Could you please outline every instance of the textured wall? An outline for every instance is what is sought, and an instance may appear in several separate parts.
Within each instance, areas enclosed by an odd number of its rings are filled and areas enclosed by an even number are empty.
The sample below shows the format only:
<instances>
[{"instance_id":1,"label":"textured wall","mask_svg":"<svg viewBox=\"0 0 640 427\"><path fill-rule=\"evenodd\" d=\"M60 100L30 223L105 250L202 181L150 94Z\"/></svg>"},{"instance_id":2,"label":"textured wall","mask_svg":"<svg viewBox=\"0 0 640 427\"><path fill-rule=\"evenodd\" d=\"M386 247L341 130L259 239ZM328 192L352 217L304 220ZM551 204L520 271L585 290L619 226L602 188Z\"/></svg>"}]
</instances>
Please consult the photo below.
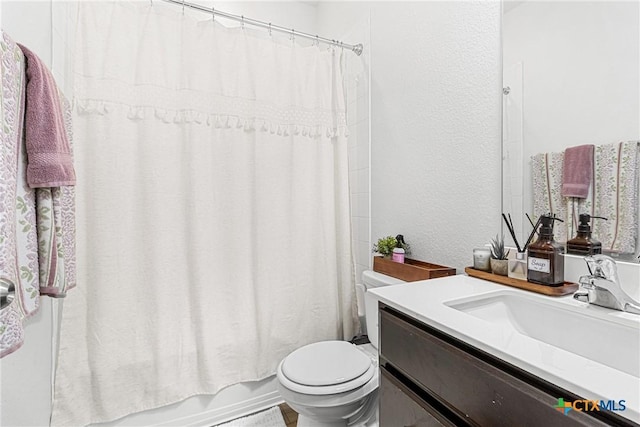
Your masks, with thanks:
<instances>
[{"instance_id":1,"label":"textured wall","mask_svg":"<svg viewBox=\"0 0 640 427\"><path fill-rule=\"evenodd\" d=\"M371 4L372 84L372 164L371 179L372 239L391 234L403 233L413 249L412 257L462 269L472 263L472 248L484 244L500 230L501 152L501 111L500 2L453 1L449 2L384 2Z\"/></svg>"},{"instance_id":2,"label":"textured wall","mask_svg":"<svg viewBox=\"0 0 640 427\"><path fill-rule=\"evenodd\" d=\"M385 2L346 2L319 2L318 7L318 31L329 38L342 37L356 23L370 16L371 36L370 68L371 76L371 239L374 243L379 237L403 233L412 246L414 258L445 264L461 269L471 264L473 247L487 243L500 230L501 150L501 121L500 2L461 1ZM359 257L370 256L365 247L359 249ZM349 39L344 42L356 43L361 40Z\"/></svg>"}]
</instances>

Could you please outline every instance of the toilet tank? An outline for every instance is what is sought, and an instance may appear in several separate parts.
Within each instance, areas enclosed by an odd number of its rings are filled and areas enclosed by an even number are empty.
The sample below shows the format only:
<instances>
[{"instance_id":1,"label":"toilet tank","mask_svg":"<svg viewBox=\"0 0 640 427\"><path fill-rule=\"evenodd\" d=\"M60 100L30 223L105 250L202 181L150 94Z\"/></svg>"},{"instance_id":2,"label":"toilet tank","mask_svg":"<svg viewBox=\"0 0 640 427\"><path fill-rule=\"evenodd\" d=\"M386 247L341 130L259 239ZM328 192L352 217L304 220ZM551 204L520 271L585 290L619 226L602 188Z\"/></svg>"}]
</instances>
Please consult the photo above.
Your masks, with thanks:
<instances>
[{"instance_id":1,"label":"toilet tank","mask_svg":"<svg viewBox=\"0 0 640 427\"><path fill-rule=\"evenodd\" d=\"M368 292L369 289L374 289L380 287L405 283L405 281L373 271L367 270L362 273L362 282L364 289L364 313L366 321L366 328L368 337L373 346L377 349L378 347L378 337L379 333L378 328L378 297Z\"/></svg>"}]
</instances>

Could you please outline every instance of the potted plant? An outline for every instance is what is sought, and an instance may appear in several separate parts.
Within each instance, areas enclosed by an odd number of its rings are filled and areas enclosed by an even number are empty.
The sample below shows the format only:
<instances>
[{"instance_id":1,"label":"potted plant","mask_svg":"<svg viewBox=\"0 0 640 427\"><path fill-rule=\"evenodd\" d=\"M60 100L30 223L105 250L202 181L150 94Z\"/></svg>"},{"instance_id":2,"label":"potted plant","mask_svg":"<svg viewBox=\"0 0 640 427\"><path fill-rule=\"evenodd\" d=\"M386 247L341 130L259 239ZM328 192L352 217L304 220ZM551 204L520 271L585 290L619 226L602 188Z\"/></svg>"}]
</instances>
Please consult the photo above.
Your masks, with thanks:
<instances>
[{"instance_id":1,"label":"potted plant","mask_svg":"<svg viewBox=\"0 0 640 427\"><path fill-rule=\"evenodd\" d=\"M496 234L496 237L491 239L490 247L491 255L490 263L492 272L499 275L506 276L508 275L508 258L509 250L505 250L504 242L503 238Z\"/></svg>"},{"instance_id":2,"label":"potted plant","mask_svg":"<svg viewBox=\"0 0 640 427\"><path fill-rule=\"evenodd\" d=\"M378 239L377 243L373 245L373 252L381 255L385 257L390 257L392 253L394 248L398 246L398 241L397 237L387 236L382 238ZM402 240L400 242L401 247L404 249L406 254L410 253L409 245Z\"/></svg>"}]
</instances>

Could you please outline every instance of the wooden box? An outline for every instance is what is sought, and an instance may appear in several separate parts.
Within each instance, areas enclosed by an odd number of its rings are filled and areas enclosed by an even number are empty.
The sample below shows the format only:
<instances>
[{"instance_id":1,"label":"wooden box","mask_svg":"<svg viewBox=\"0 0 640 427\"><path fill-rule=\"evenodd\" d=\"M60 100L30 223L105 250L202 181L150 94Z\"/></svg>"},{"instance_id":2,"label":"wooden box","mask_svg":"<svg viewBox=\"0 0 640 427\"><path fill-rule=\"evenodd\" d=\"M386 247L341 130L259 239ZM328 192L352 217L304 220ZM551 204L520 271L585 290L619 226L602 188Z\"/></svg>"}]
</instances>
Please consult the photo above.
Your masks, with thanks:
<instances>
[{"instance_id":1,"label":"wooden box","mask_svg":"<svg viewBox=\"0 0 640 427\"><path fill-rule=\"evenodd\" d=\"M569 282L565 281L562 285L556 286L550 286L538 284L505 276L502 276L487 272L475 269L472 267L466 267L465 272L470 276L490 281L504 285L510 286L550 296L561 296L571 294L578 290L579 286L577 283Z\"/></svg>"},{"instance_id":2,"label":"wooden box","mask_svg":"<svg viewBox=\"0 0 640 427\"><path fill-rule=\"evenodd\" d=\"M374 271L409 282L430 279L440 277L448 276L456 274L456 269L444 266L407 258L405 258L405 263L398 263L393 261L389 258L379 256L375 256L373 260L373 267Z\"/></svg>"}]
</instances>

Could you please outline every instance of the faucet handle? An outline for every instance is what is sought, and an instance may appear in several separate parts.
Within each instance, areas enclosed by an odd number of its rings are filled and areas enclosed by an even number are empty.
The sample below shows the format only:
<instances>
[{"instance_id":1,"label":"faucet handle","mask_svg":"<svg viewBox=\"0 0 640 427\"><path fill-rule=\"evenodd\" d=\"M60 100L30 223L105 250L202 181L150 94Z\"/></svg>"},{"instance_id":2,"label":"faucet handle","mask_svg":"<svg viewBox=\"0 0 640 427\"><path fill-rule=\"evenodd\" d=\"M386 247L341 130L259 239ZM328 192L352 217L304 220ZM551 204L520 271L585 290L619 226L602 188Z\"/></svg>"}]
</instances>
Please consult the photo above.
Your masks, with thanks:
<instances>
[{"instance_id":1,"label":"faucet handle","mask_svg":"<svg viewBox=\"0 0 640 427\"><path fill-rule=\"evenodd\" d=\"M591 274L596 277L607 279L619 284L619 281L617 273L617 267L614 259L609 256L600 254L585 257L585 262L586 262Z\"/></svg>"}]
</instances>

